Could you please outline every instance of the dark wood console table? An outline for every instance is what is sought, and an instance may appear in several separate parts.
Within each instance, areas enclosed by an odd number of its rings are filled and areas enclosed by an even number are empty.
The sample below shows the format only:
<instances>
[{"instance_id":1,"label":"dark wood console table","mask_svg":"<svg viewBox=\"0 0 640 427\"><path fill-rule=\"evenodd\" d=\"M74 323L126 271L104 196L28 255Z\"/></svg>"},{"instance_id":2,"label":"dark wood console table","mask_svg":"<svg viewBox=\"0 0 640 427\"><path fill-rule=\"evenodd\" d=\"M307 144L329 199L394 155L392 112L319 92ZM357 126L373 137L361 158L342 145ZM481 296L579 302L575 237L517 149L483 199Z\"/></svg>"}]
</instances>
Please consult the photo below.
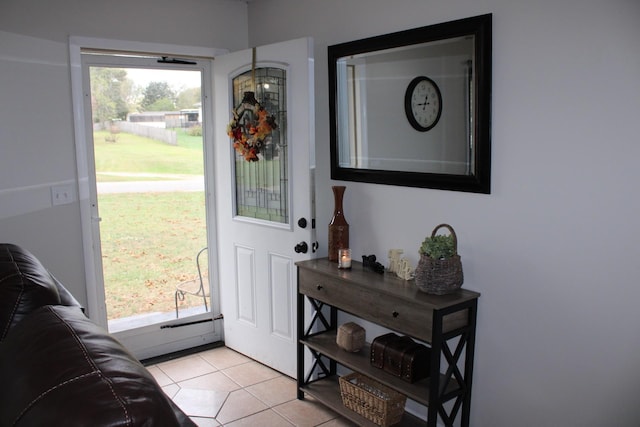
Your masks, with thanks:
<instances>
[{"instance_id":1,"label":"dark wood console table","mask_svg":"<svg viewBox=\"0 0 640 427\"><path fill-rule=\"evenodd\" d=\"M375 426L371 422L343 406L340 394L337 372L338 365L372 378L398 391L413 400L428 407L428 418L426 422L405 412L401 426L435 426L439 418L445 426L452 426L459 414L461 426L468 426L474 353L477 301L479 293L463 289L444 296L429 295L418 290L413 281L405 281L391 274L381 275L363 268L361 263L355 261L351 270L338 269L337 264L325 258L297 263L298 279L297 308L298 323L297 368L298 398L303 399L306 393L360 426ZM359 353L350 353L342 350L336 344L338 310L345 312L426 343L432 350L430 377L411 384L371 366L369 360L369 343ZM310 302L312 311L310 319L305 319L305 298ZM305 366L305 348L311 353L312 366Z\"/></svg>"}]
</instances>

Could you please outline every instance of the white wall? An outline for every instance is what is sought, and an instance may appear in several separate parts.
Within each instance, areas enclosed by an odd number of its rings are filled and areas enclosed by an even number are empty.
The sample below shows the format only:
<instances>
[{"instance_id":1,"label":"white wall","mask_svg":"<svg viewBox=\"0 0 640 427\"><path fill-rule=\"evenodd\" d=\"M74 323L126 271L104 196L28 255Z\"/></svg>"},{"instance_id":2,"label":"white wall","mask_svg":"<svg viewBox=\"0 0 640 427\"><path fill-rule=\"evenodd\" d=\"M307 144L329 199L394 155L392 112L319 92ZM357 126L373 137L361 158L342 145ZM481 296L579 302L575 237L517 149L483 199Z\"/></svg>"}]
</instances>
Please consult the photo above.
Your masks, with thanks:
<instances>
[{"instance_id":1,"label":"white wall","mask_svg":"<svg viewBox=\"0 0 640 427\"><path fill-rule=\"evenodd\" d=\"M75 0L3 0L0 4L0 30L60 42L67 43L69 36L78 36L185 45L222 48L236 50L247 46L247 2L240 0L122 0L97 1Z\"/></svg>"},{"instance_id":2,"label":"white wall","mask_svg":"<svg viewBox=\"0 0 640 427\"><path fill-rule=\"evenodd\" d=\"M69 63L69 36L89 37L236 50L247 46L247 3L236 0L185 0L178 2L162 0L91 2L79 0L1 0L0 5L0 241L20 244L37 255L82 303L86 304L86 295L79 207L76 193L72 204L51 206L51 185L69 185L76 192L77 184Z\"/></svg>"},{"instance_id":3,"label":"white wall","mask_svg":"<svg viewBox=\"0 0 640 427\"><path fill-rule=\"evenodd\" d=\"M352 230L350 240L355 256L374 253L383 258L389 248L403 248L416 259L420 241L440 222L450 223L457 231L465 273L465 287L481 292L471 418L473 427L612 426L637 426L640 420L637 389L640 382L640 285L639 281L640 207L638 192L640 146L638 119L640 95L640 3L636 0L568 0L537 2L522 0L393 0L257 0L249 5L250 46L305 36L314 36L316 69L317 219L321 248L327 248L326 225L333 210L329 172L327 45L487 13L493 13L493 145L492 194L484 195L346 182L345 211Z\"/></svg>"},{"instance_id":4,"label":"white wall","mask_svg":"<svg viewBox=\"0 0 640 427\"><path fill-rule=\"evenodd\" d=\"M418 243L440 222L452 223L458 234L467 287L481 292L471 418L473 427L520 426L637 426L640 414L636 390L640 379L640 311L636 306L640 296L638 251L640 206L637 195L639 139L636 133L640 98L640 6L636 0L563 0L540 2L521 0L322 0L255 0L249 4L248 32L245 2L227 0L137 1L88 2L80 0L3 0L0 7L0 67L0 196L11 198L28 191L19 204L29 212L0 216L0 240L21 243L41 257L74 292L85 292L78 205L45 206L49 184L75 180L75 159L66 45L68 35L125 39L235 49L305 36L315 37L318 226L321 248L326 248L327 236L322 231L332 211L330 181L326 45L486 13L493 13L493 183L491 196L347 182L345 205L355 255L375 253L382 258L389 248L402 247L417 258ZM25 124L25 113L45 121ZM25 51L33 61L21 57Z\"/></svg>"}]
</instances>

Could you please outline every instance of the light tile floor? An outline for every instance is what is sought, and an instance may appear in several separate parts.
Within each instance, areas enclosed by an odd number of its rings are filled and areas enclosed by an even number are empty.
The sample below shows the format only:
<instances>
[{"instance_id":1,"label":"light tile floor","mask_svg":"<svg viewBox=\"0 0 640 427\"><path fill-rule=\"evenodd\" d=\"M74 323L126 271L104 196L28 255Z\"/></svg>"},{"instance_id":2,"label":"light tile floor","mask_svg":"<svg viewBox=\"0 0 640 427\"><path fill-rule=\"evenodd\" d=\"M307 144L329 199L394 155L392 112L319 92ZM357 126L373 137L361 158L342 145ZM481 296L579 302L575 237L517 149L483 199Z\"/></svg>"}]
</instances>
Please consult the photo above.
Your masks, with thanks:
<instances>
[{"instance_id":1,"label":"light tile floor","mask_svg":"<svg viewBox=\"0 0 640 427\"><path fill-rule=\"evenodd\" d=\"M290 378L226 347L219 347L168 361L146 366L170 398L200 427L228 426L233 427L251 426L270 427L289 427L293 426L308 427L318 426L327 427L342 427L354 425L309 397L304 400L296 400L296 382Z\"/></svg>"}]
</instances>

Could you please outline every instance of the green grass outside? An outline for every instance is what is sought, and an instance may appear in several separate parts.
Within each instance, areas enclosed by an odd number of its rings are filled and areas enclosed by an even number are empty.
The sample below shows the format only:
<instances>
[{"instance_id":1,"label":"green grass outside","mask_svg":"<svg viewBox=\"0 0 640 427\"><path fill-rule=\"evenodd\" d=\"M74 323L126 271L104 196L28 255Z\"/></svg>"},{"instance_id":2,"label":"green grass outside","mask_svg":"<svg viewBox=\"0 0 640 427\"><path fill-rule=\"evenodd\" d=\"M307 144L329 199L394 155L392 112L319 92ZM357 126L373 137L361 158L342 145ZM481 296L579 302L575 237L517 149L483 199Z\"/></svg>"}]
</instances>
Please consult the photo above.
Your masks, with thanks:
<instances>
[{"instance_id":1,"label":"green grass outside","mask_svg":"<svg viewBox=\"0 0 640 427\"><path fill-rule=\"evenodd\" d=\"M197 151L202 153L202 146L203 136L197 136L189 135L185 129L174 129L177 133L177 140L178 146Z\"/></svg>"},{"instance_id":2,"label":"green grass outside","mask_svg":"<svg viewBox=\"0 0 640 427\"><path fill-rule=\"evenodd\" d=\"M175 288L178 283L197 278L196 253L206 245L206 233L204 193L156 193L144 194L130 193L126 194L109 194L100 196L101 230L106 299L109 319L124 317L147 312L162 312L173 311ZM192 297L187 299L188 305L202 305L202 299Z\"/></svg>"},{"instance_id":3,"label":"green grass outside","mask_svg":"<svg viewBox=\"0 0 640 427\"><path fill-rule=\"evenodd\" d=\"M178 130L178 145L174 146L148 138L126 133L118 133L116 142L108 142L107 138L110 134L106 131L94 131L94 151L96 162L96 171L99 182L126 180L136 181L141 180L137 177L125 178L102 174L102 172L162 174L191 175L204 175L202 144L202 137L195 137L187 135L183 130Z\"/></svg>"},{"instance_id":4,"label":"green grass outside","mask_svg":"<svg viewBox=\"0 0 640 427\"><path fill-rule=\"evenodd\" d=\"M124 193L99 195L99 209L102 220L100 224L106 299L108 318L112 319L150 312L169 312L175 310L174 299L176 284L197 278L196 254L206 243L205 196L200 192L179 192L174 193ZM106 175L100 172L120 172L203 176L202 138L179 135L177 147L146 138L124 133L118 134L117 142L105 142L106 132L96 132L94 136L95 146L96 170L100 181L146 180L155 178L125 177ZM181 307L201 305L203 300L195 297L188 297Z\"/></svg>"}]
</instances>

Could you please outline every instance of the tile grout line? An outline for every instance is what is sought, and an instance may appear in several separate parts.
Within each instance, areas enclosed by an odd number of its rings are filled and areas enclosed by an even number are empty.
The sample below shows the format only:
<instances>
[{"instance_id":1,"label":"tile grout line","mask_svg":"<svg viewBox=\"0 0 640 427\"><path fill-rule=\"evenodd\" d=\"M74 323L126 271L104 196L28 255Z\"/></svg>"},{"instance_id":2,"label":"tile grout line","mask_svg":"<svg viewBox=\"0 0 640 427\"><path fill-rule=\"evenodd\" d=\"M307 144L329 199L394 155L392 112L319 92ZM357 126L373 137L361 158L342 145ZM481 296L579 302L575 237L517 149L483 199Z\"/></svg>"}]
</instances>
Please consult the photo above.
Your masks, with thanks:
<instances>
[{"instance_id":1,"label":"tile grout line","mask_svg":"<svg viewBox=\"0 0 640 427\"><path fill-rule=\"evenodd\" d=\"M248 357L242 355L238 353L243 359L240 363L232 364L221 369L200 354L196 353L147 365L148 368L155 367L172 382L162 387L176 387L177 391L172 396L167 396L173 400L181 390L199 390L197 389L190 389L180 384L189 381L208 375L215 373L220 373L239 388L226 392L221 392L226 394L215 415L216 416L202 416L194 415L189 417L193 419L208 419L221 426L232 424L258 415L270 411L281 420L292 426L298 426L293 420L288 418L285 412L275 409L297 401L296 397L289 399L287 396L285 401L272 404L264 400L256 390L250 392L250 388L271 381L283 379L294 382L295 380L279 372ZM264 405L266 409L250 414L244 415L237 419L224 423L220 422L217 418L229 400L232 393L237 391L243 391ZM187 360L192 358L196 359L215 370L209 372L200 374L177 381L168 374L169 373L160 366ZM226 371L252 362L274 372L275 376L261 380L255 383L244 386L239 383L230 375ZM321 426L330 422L342 418L337 414L333 414L336 415L332 419L312 424L316 427ZM204 350L206 351L216 351L217 349ZM223 364L229 362L228 358ZM229 351L234 352L234 350L228 349Z\"/></svg>"}]
</instances>

